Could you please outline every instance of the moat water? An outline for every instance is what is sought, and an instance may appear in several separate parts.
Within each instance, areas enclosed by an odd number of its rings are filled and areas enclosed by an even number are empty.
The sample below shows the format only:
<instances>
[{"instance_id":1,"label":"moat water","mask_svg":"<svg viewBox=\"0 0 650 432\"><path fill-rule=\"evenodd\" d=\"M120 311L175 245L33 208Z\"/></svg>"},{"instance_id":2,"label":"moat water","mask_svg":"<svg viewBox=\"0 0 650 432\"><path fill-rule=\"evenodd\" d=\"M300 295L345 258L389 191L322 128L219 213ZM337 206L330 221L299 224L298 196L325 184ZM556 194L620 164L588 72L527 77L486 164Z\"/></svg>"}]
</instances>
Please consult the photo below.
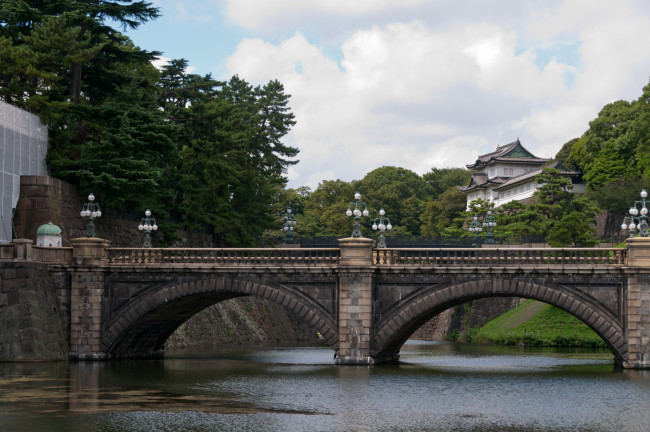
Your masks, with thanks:
<instances>
[{"instance_id":1,"label":"moat water","mask_svg":"<svg viewBox=\"0 0 650 432\"><path fill-rule=\"evenodd\" d=\"M369 367L334 365L330 347L277 348L223 351L216 353L175 353L160 361L125 361L101 363L0 364L0 431L329 431L650 431L650 370L625 370L615 367L609 351L540 349L410 341L403 347L400 364Z\"/></svg>"}]
</instances>

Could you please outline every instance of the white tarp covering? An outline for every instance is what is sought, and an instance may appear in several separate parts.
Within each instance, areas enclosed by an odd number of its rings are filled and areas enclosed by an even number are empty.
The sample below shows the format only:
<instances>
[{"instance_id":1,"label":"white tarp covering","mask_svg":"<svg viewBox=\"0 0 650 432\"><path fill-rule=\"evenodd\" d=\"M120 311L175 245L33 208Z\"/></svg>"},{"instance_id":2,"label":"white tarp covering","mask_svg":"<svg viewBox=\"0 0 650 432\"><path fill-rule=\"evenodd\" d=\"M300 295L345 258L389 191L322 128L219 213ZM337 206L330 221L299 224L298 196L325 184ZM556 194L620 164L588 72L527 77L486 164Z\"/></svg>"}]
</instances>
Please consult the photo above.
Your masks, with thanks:
<instances>
[{"instance_id":1,"label":"white tarp covering","mask_svg":"<svg viewBox=\"0 0 650 432\"><path fill-rule=\"evenodd\" d=\"M47 149L47 126L42 124L39 117L0 101L0 238L0 242L11 242L13 231L12 218L19 198L20 180L20 175L48 175L45 160Z\"/></svg>"}]
</instances>

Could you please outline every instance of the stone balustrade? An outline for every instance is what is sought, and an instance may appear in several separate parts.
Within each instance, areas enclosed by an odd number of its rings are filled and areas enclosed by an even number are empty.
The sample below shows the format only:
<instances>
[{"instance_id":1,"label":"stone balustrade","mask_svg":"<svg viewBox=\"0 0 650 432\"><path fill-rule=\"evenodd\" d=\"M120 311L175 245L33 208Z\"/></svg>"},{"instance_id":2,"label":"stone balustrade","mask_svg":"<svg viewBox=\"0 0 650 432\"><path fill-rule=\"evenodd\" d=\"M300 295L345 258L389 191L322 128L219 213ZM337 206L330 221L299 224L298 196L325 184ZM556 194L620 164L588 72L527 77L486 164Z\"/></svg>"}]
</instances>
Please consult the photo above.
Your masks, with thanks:
<instances>
[{"instance_id":1,"label":"stone balustrade","mask_svg":"<svg viewBox=\"0 0 650 432\"><path fill-rule=\"evenodd\" d=\"M628 249L616 248L470 248L373 248L371 257L352 257L356 260L362 259L372 266L501 266L524 265L627 265L629 260L647 262L645 256L638 258L639 252L628 254ZM101 258L109 265L171 265L175 264L220 265L261 265L284 266L302 265L311 266L340 264L342 259L348 261L353 258L341 257L341 248L110 248L104 241L97 243L74 238L73 243L77 248L88 246L105 250ZM22 260L58 264L68 264L73 262L73 247L58 248L34 246L30 240L18 239L14 243L0 244L0 260ZM362 252L370 247L369 243L363 245Z\"/></svg>"},{"instance_id":2,"label":"stone balustrade","mask_svg":"<svg viewBox=\"0 0 650 432\"><path fill-rule=\"evenodd\" d=\"M381 266L399 265L404 266L475 266L550 265L626 265L627 249L615 248L524 248L516 249L506 248L502 249L496 248L485 249L477 248L435 249L399 248L374 249L374 264Z\"/></svg>"},{"instance_id":3,"label":"stone balustrade","mask_svg":"<svg viewBox=\"0 0 650 432\"><path fill-rule=\"evenodd\" d=\"M186 265L190 264L205 265L240 265L293 266L297 265L306 266L331 265L337 264L340 258L340 248L335 248L107 248L108 261L109 265L170 265L179 264Z\"/></svg>"},{"instance_id":4,"label":"stone balustrade","mask_svg":"<svg viewBox=\"0 0 650 432\"><path fill-rule=\"evenodd\" d=\"M17 239L12 243L8 243L0 244L0 260L9 260L26 261L56 264L68 264L72 262L73 252L73 247L62 247L58 248L42 246L34 246L32 240L26 239Z\"/></svg>"}]
</instances>

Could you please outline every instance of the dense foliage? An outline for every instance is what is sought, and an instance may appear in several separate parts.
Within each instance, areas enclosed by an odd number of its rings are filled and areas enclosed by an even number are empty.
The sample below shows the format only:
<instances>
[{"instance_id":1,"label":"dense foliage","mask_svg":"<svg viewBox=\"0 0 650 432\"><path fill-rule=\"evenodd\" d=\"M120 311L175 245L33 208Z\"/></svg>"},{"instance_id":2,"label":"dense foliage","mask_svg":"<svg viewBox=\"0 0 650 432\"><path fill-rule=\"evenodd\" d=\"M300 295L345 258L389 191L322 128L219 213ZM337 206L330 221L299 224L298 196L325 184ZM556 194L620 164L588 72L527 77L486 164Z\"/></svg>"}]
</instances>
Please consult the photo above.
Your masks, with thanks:
<instances>
[{"instance_id":1,"label":"dense foliage","mask_svg":"<svg viewBox=\"0 0 650 432\"><path fill-rule=\"evenodd\" d=\"M605 210L621 213L625 211L638 195L641 188L648 186L650 175L650 82L642 90L642 95L636 100L631 102L620 100L606 105L600 112L597 118L590 122L589 128L579 139L572 143L569 154L570 161L584 173L584 178L589 188L588 194Z\"/></svg>"},{"instance_id":2,"label":"dense foliage","mask_svg":"<svg viewBox=\"0 0 650 432\"><path fill-rule=\"evenodd\" d=\"M291 208L297 216L296 234L300 237L319 236L329 236L346 237L351 235L353 220L344 214L350 205L354 206L354 195L357 191L370 212L369 216L362 218L363 236L374 237L378 235L371 227L379 214L380 209L384 209L393 227L388 236L442 236L441 231L431 227L436 226L441 228L448 220L433 209L440 199L446 200L451 198L461 213L465 210L465 196L457 191L455 182L466 183L469 179L471 173L461 168L434 169L422 176L403 168L391 166L384 166L371 171L361 179L350 182L339 180L323 180L313 192L308 187L297 190L290 189L278 197L278 205L275 210L278 221L286 208ZM267 238L276 241L281 241L280 227L279 222L275 234L267 231ZM440 194L440 190L446 191Z\"/></svg>"},{"instance_id":3,"label":"dense foliage","mask_svg":"<svg viewBox=\"0 0 650 432\"><path fill-rule=\"evenodd\" d=\"M159 72L150 62L160 53L141 50L111 25L134 28L158 16L158 9L146 1L116 0L6 0L0 3L0 99L38 114L49 127L50 145L48 161L54 176L80 186L82 190L94 193L102 204L119 209L140 210L150 207L161 220L171 216L188 228L206 228L214 233L214 242L221 245L252 245L256 236L276 222L271 209L279 193L286 185L286 170L297 154L297 149L284 145L281 140L295 123L282 84L275 80L256 88L236 76L226 82L218 82L209 75L203 76L186 73L186 60L173 60Z\"/></svg>"}]
</instances>

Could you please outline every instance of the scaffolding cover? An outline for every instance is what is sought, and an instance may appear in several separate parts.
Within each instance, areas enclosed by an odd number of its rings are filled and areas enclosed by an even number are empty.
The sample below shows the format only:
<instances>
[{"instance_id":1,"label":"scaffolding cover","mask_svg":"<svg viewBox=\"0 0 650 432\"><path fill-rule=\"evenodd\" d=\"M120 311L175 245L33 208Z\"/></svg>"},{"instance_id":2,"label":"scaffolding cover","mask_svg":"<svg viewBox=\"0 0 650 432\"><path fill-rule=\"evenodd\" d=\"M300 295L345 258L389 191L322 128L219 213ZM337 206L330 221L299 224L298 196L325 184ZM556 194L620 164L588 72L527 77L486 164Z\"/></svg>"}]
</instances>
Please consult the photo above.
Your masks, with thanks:
<instances>
[{"instance_id":1,"label":"scaffolding cover","mask_svg":"<svg viewBox=\"0 0 650 432\"><path fill-rule=\"evenodd\" d=\"M0 206L0 242L11 242L13 231L12 219L19 197L21 175L48 175L45 160L48 138L46 125L42 124L39 117L0 101Z\"/></svg>"}]
</instances>

